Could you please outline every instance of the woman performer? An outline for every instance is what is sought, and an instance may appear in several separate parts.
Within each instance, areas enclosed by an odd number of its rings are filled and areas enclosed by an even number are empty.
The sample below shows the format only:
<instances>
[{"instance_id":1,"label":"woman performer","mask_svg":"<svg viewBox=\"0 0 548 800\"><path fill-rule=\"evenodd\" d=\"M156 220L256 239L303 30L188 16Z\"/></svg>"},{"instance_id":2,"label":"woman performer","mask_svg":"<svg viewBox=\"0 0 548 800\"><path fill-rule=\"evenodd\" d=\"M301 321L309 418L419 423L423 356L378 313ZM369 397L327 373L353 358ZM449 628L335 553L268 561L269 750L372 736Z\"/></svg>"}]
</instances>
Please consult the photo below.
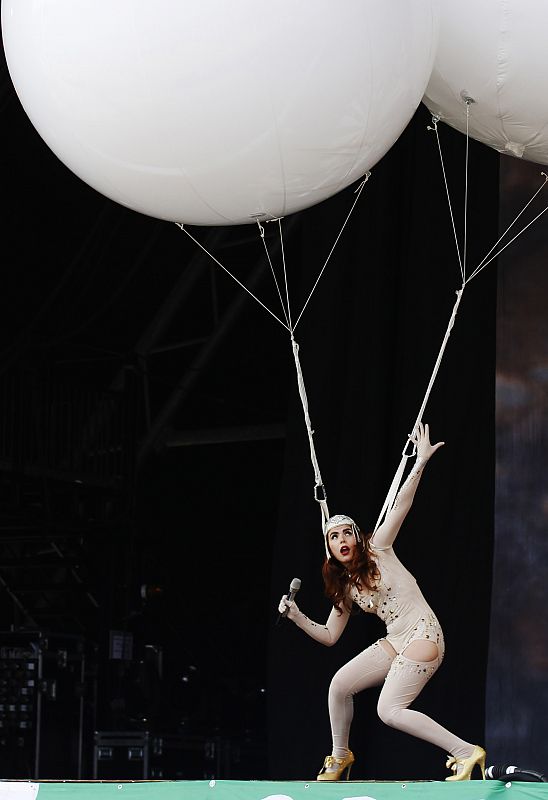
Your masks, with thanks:
<instances>
[{"instance_id":1,"label":"woman performer","mask_svg":"<svg viewBox=\"0 0 548 800\"><path fill-rule=\"evenodd\" d=\"M416 447L416 461L385 520L373 534L363 534L352 519L344 515L333 516L325 523L326 557L322 570L327 595L334 605L325 626L311 621L284 594L278 609L316 641L329 646L336 644L347 623L354 602L365 612L375 613L386 623L387 635L365 650L341 668L332 679L328 699L333 745L332 754L327 756L317 779L321 781L338 781L346 771L347 780L354 760L348 740L353 713L353 695L367 688L383 684L378 703L378 716L387 724L443 748L449 753L447 765L454 773L445 780L452 781L470 779L474 766L478 764L485 779L485 749L459 738L425 715L409 708L441 663L444 653L443 634L438 620L424 598L414 578L397 558L392 547L401 526L410 509L424 467L429 459L444 443L430 444L428 425L420 423L411 438Z\"/></svg>"}]
</instances>

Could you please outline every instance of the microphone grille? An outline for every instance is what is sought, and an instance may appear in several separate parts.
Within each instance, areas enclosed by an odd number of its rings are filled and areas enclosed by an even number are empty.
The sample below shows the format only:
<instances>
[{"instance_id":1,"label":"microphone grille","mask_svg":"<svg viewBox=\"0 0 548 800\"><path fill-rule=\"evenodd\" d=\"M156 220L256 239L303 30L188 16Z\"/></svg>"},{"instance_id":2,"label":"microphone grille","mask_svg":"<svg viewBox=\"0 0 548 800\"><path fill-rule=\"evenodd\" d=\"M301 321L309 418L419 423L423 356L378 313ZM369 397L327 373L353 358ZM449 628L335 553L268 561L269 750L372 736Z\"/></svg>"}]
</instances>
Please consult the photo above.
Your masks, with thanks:
<instances>
[{"instance_id":1,"label":"microphone grille","mask_svg":"<svg viewBox=\"0 0 548 800\"><path fill-rule=\"evenodd\" d=\"M290 582L290 587L291 591L296 592L300 589L301 585L301 579L297 578L295 578Z\"/></svg>"}]
</instances>

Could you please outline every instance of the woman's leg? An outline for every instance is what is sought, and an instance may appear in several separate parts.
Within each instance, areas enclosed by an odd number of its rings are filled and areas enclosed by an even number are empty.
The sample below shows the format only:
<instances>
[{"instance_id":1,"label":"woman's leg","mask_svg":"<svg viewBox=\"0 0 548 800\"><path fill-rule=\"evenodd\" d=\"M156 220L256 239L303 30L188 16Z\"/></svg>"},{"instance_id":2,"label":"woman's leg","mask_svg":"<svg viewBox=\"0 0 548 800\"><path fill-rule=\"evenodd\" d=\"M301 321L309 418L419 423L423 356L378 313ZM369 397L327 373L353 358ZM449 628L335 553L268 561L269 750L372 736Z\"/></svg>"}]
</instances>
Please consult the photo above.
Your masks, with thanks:
<instances>
[{"instance_id":1,"label":"woman's leg","mask_svg":"<svg viewBox=\"0 0 548 800\"><path fill-rule=\"evenodd\" d=\"M438 646L431 641L415 640L403 652L395 657L378 701L378 713L383 722L393 727L436 745L455 757L466 758L473 752L475 746L456 736L424 714L407 708L420 693L441 662Z\"/></svg>"},{"instance_id":2,"label":"woman's leg","mask_svg":"<svg viewBox=\"0 0 548 800\"><path fill-rule=\"evenodd\" d=\"M393 649L382 639L368 648L342 667L334 676L330 685L328 701L333 743L332 755L338 758L344 758L348 753L349 747L348 740L350 727L353 716L353 695L364 689L380 685L388 674L392 663L392 656L388 651Z\"/></svg>"}]
</instances>

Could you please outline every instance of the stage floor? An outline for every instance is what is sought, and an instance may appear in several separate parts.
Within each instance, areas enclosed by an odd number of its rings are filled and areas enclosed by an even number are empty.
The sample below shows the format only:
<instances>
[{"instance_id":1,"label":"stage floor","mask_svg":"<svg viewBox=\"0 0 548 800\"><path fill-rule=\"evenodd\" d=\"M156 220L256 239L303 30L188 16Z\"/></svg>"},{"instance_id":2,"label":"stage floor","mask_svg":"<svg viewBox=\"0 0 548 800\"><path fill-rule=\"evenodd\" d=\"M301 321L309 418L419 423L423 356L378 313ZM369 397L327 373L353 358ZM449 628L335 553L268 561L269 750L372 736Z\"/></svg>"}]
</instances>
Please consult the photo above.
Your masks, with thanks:
<instances>
[{"instance_id":1,"label":"stage floor","mask_svg":"<svg viewBox=\"0 0 548 800\"><path fill-rule=\"evenodd\" d=\"M0 784L0 800L318 800L418 800L485 800L489 798L504 800L548 800L548 783L511 782L505 783L495 780L450 783L433 781L391 782L365 782L355 781L335 783L219 780L187 781L97 781L93 782L55 781L35 782L2 780Z\"/></svg>"}]
</instances>

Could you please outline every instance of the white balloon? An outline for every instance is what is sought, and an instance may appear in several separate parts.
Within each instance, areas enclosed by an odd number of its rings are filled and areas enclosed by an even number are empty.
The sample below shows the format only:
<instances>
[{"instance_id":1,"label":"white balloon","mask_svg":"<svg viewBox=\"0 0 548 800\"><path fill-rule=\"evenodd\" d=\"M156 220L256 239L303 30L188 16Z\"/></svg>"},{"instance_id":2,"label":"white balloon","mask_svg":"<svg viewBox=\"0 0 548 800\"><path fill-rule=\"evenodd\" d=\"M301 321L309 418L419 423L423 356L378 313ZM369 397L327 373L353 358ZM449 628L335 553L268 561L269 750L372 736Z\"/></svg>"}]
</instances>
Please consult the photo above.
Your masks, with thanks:
<instances>
[{"instance_id":1,"label":"white balloon","mask_svg":"<svg viewBox=\"0 0 548 800\"><path fill-rule=\"evenodd\" d=\"M2 26L8 66L17 93L34 126L57 156L86 182L115 201L151 216L193 224L235 224L282 216L320 202L358 179L384 155L401 133L420 102L431 71L438 27L437 0L282 0L266 3L244 0L2 0Z\"/></svg>"},{"instance_id":2,"label":"white balloon","mask_svg":"<svg viewBox=\"0 0 548 800\"><path fill-rule=\"evenodd\" d=\"M474 100L470 105L469 130L472 137L501 152L544 164L548 163L548 47L546 43L546 32L548 28L548 3L543 0L442 0L439 42L432 75L423 100L431 112L461 132L466 132L466 96Z\"/></svg>"}]
</instances>

